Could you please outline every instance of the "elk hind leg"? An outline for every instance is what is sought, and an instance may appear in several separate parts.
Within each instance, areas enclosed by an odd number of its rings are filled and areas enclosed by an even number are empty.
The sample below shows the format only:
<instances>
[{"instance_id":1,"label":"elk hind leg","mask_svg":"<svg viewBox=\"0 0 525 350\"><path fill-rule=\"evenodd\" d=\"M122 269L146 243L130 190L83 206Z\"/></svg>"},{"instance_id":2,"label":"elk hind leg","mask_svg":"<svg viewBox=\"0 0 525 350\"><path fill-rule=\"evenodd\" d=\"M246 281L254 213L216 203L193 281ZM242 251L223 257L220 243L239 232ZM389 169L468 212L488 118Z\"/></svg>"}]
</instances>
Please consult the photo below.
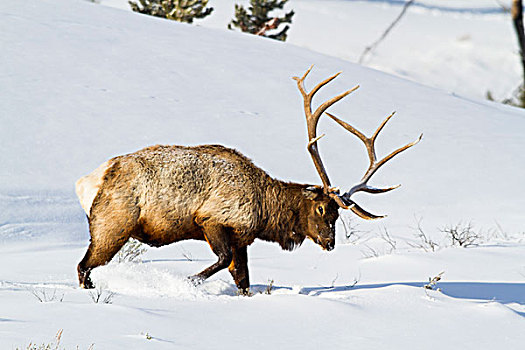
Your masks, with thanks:
<instances>
[{"instance_id":1,"label":"elk hind leg","mask_svg":"<svg viewBox=\"0 0 525 350\"><path fill-rule=\"evenodd\" d=\"M125 244L130 237L133 230L132 220L123 220L109 220L114 223L108 226L102 219L99 224L96 220L90 221L90 227L91 241L84 257L78 265L77 269L80 287L88 289L95 288L90 278L91 269L107 264Z\"/></svg>"},{"instance_id":2,"label":"elk hind leg","mask_svg":"<svg viewBox=\"0 0 525 350\"><path fill-rule=\"evenodd\" d=\"M90 278L91 270L99 266L105 265L111 260L127 241L129 237L122 236L108 244L103 243L92 240L84 257L78 265L77 268L80 288L91 289L95 287Z\"/></svg>"}]
</instances>

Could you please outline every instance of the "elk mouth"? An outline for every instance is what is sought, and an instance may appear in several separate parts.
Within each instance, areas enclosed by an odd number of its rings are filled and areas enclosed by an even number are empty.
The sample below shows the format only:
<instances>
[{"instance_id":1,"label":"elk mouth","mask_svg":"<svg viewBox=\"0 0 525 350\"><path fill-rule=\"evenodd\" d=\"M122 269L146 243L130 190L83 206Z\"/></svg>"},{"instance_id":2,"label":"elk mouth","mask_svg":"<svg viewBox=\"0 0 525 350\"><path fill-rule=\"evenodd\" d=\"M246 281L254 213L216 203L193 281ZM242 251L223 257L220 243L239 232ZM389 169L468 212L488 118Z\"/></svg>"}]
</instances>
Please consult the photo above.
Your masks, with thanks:
<instances>
[{"instance_id":1,"label":"elk mouth","mask_svg":"<svg viewBox=\"0 0 525 350\"><path fill-rule=\"evenodd\" d=\"M335 240L331 239L323 239L319 237L316 240L316 242L323 250L330 251L334 249L335 245Z\"/></svg>"}]
</instances>

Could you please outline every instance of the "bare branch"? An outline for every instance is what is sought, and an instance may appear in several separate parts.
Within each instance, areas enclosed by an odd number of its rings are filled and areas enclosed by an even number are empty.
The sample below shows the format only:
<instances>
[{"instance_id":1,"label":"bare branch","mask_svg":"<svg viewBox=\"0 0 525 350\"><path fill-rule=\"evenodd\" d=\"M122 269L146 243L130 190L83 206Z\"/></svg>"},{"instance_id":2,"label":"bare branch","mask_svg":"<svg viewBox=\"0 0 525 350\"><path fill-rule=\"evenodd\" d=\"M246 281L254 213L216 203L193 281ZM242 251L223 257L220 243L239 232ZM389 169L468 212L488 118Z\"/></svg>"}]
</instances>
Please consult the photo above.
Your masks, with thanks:
<instances>
[{"instance_id":1,"label":"bare branch","mask_svg":"<svg viewBox=\"0 0 525 350\"><path fill-rule=\"evenodd\" d=\"M404 5L402 10L398 16L396 18L387 28L377 40L369 46L365 48L359 59L358 64L362 64L367 54L368 54L378 46L386 37L394 27L395 27L405 14L408 9L415 1L416 0L408 0Z\"/></svg>"}]
</instances>

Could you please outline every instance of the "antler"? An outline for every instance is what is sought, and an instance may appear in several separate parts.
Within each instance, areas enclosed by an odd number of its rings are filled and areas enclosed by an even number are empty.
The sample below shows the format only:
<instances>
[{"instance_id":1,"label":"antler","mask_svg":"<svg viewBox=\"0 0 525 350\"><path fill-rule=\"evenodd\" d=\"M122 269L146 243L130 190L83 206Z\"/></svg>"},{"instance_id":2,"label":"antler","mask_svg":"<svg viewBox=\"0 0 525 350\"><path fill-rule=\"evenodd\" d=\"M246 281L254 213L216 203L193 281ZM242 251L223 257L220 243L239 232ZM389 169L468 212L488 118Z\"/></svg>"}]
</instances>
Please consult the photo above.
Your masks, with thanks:
<instances>
[{"instance_id":1,"label":"antler","mask_svg":"<svg viewBox=\"0 0 525 350\"><path fill-rule=\"evenodd\" d=\"M359 183L355 185L347 192L340 196L346 206L359 216L366 219L375 219L385 217L383 216L378 216L370 213L358 206L350 197L355 193L361 191L371 193L382 193L390 191L399 187L401 185L398 185L386 188L377 188L367 185L368 181L380 167L397 155L418 143L422 138L423 134L420 135L418 139L410 143L395 150L380 160L378 162L375 151L375 140L388 121L394 116L395 112L392 112L381 124L370 139L354 127L329 113L326 114L347 130L356 136L364 143L368 153L370 164L367 170Z\"/></svg>"},{"instance_id":2,"label":"antler","mask_svg":"<svg viewBox=\"0 0 525 350\"><path fill-rule=\"evenodd\" d=\"M313 64L301 78L297 77L292 78L297 81L298 87L303 97L304 103L304 109L307 122L308 134L309 142L307 147L323 183L323 192L333 198L339 206L345 209L349 209L362 218L367 219L375 219L385 217L372 214L362 208L353 201L350 197L355 193L361 191L371 193L382 193L390 191L399 187L400 185L394 186L387 188L375 188L368 185L368 181L380 167L400 153L413 146L421 140L423 135L421 134L417 140L397 149L385 157L378 161L375 152L375 140L388 121L392 118L395 112L388 116L381 124L375 132L372 137L368 138L362 133L347 123L327 112L326 114L350 132L355 135L364 143L368 153L370 164L365 174L359 183L355 185L347 192L340 196L337 189L331 187L330 182L319 153L317 145L317 141L325 135L316 136L316 129L320 116L332 105L359 88L359 85L330 99L322 104L313 112L311 108L312 98L319 89L337 77L341 72L337 73L316 85L308 94L304 87L304 81L306 77L312 69Z\"/></svg>"},{"instance_id":3,"label":"antler","mask_svg":"<svg viewBox=\"0 0 525 350\"><path fill-rule=\"evenodd\" d=\"M332 105L357 89L359 85L330 99L322 104L312 113L311 105L312 99L316 92L322 87L337 77L341 72L337 73L321 82L317 85L308 93L306 91L304 85L304 80L313 68L313 64L301 78L297 77L292 78L297 81L297 85L303 97L304 103L304 110L307 122L308 136L309 140L307 148L311 156L317 171L319 174L323 183L323 189L326 194L334 194L335 189L331 188L330 182L319 153L317 145L317 141L325 135L316 136L316 129L320 116Z\"/></svg>"}]
</instances>

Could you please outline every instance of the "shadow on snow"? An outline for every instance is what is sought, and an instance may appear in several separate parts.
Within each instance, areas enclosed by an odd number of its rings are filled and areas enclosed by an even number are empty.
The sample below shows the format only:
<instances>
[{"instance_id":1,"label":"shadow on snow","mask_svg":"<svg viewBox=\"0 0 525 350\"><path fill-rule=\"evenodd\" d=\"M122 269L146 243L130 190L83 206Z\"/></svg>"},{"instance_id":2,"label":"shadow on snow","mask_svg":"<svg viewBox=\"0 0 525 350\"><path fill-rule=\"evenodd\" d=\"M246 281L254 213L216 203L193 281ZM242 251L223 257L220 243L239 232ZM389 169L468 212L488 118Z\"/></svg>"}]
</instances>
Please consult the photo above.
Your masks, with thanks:
<instances>
[{"instance_id":1,"label":"shadow on snow","mask_svg":"<svg viewBox=\"0 0 525 350\"><path fill-rule=\"evenodd\" d=\"M443 294L453 298L477 300L492 301L498 302L504 304L517 303L525 306L525 283L509 283L487 282L439 282L438 286ZM315 296L325 293L364 289L373 289L386 287L396 285L402 285L422 288L428 282L399 282L397 283L371 284L365 285L347 286L302 288L301 293ZM517 312L520 315L525 317L525 314Z\"/></svg>"}]
</instances>

